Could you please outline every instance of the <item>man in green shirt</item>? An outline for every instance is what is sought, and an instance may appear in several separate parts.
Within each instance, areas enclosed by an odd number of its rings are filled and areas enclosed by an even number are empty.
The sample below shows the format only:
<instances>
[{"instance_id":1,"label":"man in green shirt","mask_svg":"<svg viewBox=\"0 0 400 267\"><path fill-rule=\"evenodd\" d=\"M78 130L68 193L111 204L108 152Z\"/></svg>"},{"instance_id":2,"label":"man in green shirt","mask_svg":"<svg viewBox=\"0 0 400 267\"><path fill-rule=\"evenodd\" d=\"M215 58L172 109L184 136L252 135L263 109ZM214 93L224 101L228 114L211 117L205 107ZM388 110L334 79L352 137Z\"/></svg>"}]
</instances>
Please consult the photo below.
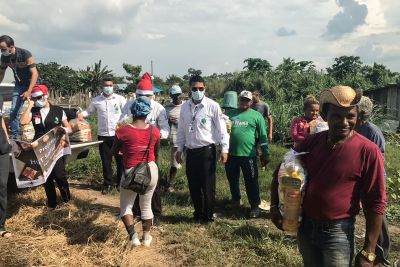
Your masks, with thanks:
<instances>
[{"instance_id":1,"label":"man in green shirt","mask_svg":"<svg viewBox=\"0 0 400 267\"><path fill-rule=\"evenodd\" d=\"M242 170L244 178L246 191L251 208L249 215L250 219L259 217L260 213L259 207L260 201L256 152L256 136L258 136L262 152L261 159L262 166L266 166L269 161L269 155L265 121L262 115L251 108L252 104L252 93L248 91L241 91L239 98L239 108L231 110L226 114L232 122L228 159L225 167L228 180L229 181L233 204L239 205L241 197L239 185L240 169Z\"/></svg>"}]
</instances>

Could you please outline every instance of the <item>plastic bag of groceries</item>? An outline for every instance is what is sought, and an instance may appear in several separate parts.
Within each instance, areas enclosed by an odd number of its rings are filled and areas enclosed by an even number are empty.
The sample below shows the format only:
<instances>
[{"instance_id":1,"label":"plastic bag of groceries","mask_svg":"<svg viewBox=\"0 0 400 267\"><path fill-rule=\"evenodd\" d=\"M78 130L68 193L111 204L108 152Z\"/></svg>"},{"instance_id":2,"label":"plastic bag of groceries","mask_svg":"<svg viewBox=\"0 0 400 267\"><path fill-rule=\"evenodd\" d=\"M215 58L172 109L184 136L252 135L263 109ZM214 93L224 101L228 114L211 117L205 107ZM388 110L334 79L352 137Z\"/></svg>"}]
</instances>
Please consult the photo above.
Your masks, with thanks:
<instances>
[{"instance_id":1,"label":"plastic bag of groceries","mask_svg":"<svg viewBox=\"0 0 400 267\"><path fill-rule=\"evenodd\" d=\"M328 130L329 129L328 124L328 123L324 121L321 117L318 117L318 118L309 122L309 128L310 134L313 134Z\"/></svg>"},{"instance_id":2,"label":"plastic bag of groceries","mask_svg":"<svg viewBox=\"0 0 400 267\"><path fill-rule=\"evenodd\" d=\"M285 154L284 159L280 166L278 173L278 186L280 209L283 219L283 229L288 232L297 232L301 219L302 208L301 207L306 181L306 172L298 156L306 153L298 153L293 150L291 150Z\"/></svg>"},{"instance_id":3,"label":"plastic bag of groceries","mask_svg":"<svg viewBox=\"0 0 400 267\"><path fill-rule=\"evenodd\" d=\"M91 132L90 123L85 120L73 119L69 121L72 131L72 133L69 138L71 142L85 142L92 141L92 136Z\"/></svg>"},{"instance_id":4,"label":"plastic bag of groceries","mask_svg":"<svg viewBox=\"0 0 400 267\"><path fill-rule=\"evenodd\" d=\"M29 143L33 141L35 134L35 130L33 126L32 122L27 123L29 124L21 125L20 127L20 131L21 141L28 142L30 142Z\"/></svg>"}]
</instances>

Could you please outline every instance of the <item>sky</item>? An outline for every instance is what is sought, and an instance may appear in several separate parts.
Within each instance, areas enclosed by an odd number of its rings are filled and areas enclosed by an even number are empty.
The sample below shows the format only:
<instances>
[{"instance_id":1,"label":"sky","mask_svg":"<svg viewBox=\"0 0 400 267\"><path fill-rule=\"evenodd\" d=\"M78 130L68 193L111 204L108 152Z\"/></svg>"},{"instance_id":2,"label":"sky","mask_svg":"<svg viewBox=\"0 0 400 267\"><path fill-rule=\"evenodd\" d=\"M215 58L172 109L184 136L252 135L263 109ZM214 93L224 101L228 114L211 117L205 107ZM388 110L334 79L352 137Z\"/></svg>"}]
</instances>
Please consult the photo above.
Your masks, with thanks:
<instances>
[{"instance_id":1,"label":"sky","mask_svg":"<svg viewBox=\"0 0 400 267\"><path fill-rule=\"evenodd\" d=\"M335 57L346 55L358 55L365 64L382 63L394 71L400 72L400 17L397 12L400 8L400 0L281 0L277 1L265 0L140 0L12 0L0 0L0 35L7 34L14 38L15 46L30 50L37 62L55 62L77 69L83 69L99 60L119 75L125 74L121 63L142 65L144 71L150 71L151 61L153 61L155 75L165 78L168 74L185 75L189 68L201 69L204 75L237 71L242 69L246 58L254 57L266 59L275 67L282 62L283 58L291 57L297 60L312 60L319 70L332 65ZM13 80L9 69L6 80Z\"/></svg>"}]
</instances>

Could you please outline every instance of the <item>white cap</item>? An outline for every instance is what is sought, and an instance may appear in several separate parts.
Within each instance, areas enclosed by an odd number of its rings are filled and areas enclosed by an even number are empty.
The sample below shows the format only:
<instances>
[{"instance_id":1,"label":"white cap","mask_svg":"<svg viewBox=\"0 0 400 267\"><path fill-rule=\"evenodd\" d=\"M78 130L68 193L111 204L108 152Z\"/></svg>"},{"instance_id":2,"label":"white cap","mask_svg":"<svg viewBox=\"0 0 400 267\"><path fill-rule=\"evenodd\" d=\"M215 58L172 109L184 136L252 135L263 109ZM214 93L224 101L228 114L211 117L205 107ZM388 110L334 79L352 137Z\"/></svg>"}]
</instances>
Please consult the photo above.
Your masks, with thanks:
<instances>
[{"instance_id":1,"label":"white cap","mask_svg":"<svg viewBox=\"0 0 400 267\"><path fill-rule=\"evenodd\" d=\"M249 91L244 90L244 92L243 90L240 94L240 97L242 97L246 98L250 100L252 100L252 93Z\"/></svg>"},{"instance_id":2,"label":"white cap","mask_svg":"<svg viewBox=\"0 0 400 267\"><path fill-rule=\"evenodd\" d=\"M182 94L182 90L180 86L178 85L172 85L170 89L170 94Z\"/></svg>"}]
</instances>

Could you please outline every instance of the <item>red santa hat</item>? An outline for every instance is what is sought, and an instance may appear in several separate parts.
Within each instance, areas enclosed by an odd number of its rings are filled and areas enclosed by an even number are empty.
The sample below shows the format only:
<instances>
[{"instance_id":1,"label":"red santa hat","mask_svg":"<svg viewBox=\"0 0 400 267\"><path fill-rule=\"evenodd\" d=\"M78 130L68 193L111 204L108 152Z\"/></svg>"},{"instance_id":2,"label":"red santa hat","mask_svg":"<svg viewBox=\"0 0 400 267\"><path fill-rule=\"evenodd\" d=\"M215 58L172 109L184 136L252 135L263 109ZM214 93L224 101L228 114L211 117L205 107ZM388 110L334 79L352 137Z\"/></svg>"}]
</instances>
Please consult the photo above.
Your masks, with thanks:
<instances>
[{"instance_id":1,"label":"red santa hat","mask_svg":"<svg viewBox=\"0 0 400 267\"><path fill-rule=\"evenodd\" d=\"M141 78L138 84L137 85L136 94L141 95L150 96L148 95L153 95L153 91L152 80L150 74L146 72Z\"/></svg>"},{"instance_id":2,"label":"red santa hat","mask_svg":"<svg viewBox=\"0 0 400 267\"><path fill-rule=\"evenodd\" d=\"M47 86L40 84L42 85L36 85L32 88L31 95L31 96L35 98L36 97L42 96L44 95L48 95L48 90Z\"/></svg>"}]
</instances>

